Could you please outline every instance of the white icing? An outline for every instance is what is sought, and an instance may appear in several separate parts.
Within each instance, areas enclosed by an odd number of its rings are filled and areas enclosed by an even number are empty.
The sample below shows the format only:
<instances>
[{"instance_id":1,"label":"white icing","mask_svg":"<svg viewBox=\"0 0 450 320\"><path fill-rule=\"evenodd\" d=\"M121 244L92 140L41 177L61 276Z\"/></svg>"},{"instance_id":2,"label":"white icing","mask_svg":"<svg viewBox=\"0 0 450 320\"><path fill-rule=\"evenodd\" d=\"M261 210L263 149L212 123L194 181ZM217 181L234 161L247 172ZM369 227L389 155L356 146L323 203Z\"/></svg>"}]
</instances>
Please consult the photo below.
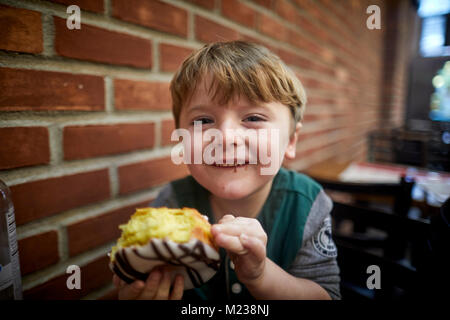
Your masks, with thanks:
<instances>
[{"instance_id":1,"label":"white icing","mask_svg":"<svg viewBox=\"0 0 450 320\"><path fill-rule=\"evenodd\" d=\"M119 248L116 254L125 255L129 263L133 269L139 272L147 274L155 267L161 265L169 263L176 264L170 266L172 270L171 273L172 281L177 274L183 275L184 279L184 290L193 288L194 284L188 274L186 266L180 265L180 261L184 264L197 271L201 279L194 278L202 282L206 282L218 271L212 267L207 265L205 261L199 260L188 254L186 257L186 252L182 250L182 247L188 248L189 254L201 254L200 248L193 249L200 242L207 258L212 260L218 265L220 258L219 253L212 247L194 238L187 242L180 244L168 239L160 239L154 238L148 244L141 246L132 246L124 248ZM115 259L115 265L127 277L134 279L132 275L126 272L119 262ZM159 259L154 247L165 258ZM142 257L152 258L156 260L148 260ZM113 269L113 264L111 263L109 268ZM196 272L190 272L195 276Z\"/></svg>"}]
</instances>

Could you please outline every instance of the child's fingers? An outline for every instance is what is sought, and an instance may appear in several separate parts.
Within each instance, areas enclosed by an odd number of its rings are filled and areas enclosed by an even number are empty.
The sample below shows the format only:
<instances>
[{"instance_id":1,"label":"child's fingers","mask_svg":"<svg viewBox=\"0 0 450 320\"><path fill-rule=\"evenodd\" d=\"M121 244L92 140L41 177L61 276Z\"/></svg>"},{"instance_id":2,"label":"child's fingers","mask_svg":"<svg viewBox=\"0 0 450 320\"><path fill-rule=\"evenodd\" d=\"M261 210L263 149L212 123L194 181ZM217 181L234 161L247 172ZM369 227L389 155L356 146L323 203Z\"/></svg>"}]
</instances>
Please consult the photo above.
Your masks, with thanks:
<instances>
[{"instance_id":1,"label":"child's fingers","mask_svg":"<svg viewBox=\"0 0 450 320\"><path fill-rule=\"evenodd\" d=\"M245 234L241 234L240 239L241 244L242 243L243 247L256 257L259 260L264 260L266 256L266 248L263 242L257 238L253 237L251 237Z\"/></svg>"},{"instance_id":2,"label":"child's fingers","mask_svg":"<svg viewBox=\"0 0 450 320\"><path fill-rule=\"evenodd\" d=\"M247 225L243 225L238 223L227 223L225 224L213 225L211 230L214 236L218 235L219 233L223 233L230 236L234 236L238 237L243 233L247 233L252 235L257 236L257 230L249 229Z\"/></svg>"},{"instance_id":3,"label":"child's fingers","mask_svg":"<svg viewBox=\"0 0 450 320\"><path fill-rule=\"evenodd\" d=\"M116 288L119 289L126 285L126 282L121 279L115 274L113 276L113 282Z\"/></svg>"},{"instance_id":4,"label":"child's fingers","mask_svg":"<svg viewBox=\"0 0 450 320\"><path fill-rule=\"evenodd\" d=\"M219 233L215 239L216 244L222 247L228 251L241 255L245 254L248 252L247 251L243 246L240 241L238 237L234 236L230 236L223 233Z\"/></svg>"},{"instance_id":5,"label":"child's fingers","mask_svg":"<svg viewBox=\"0 0 450 320\"><path fill-rule=\"evenodd\" d=\"M166 300L169 298L169 294L171 283L171 278L170 271L166 269L163 272L162 278L160 284L159 282L159 287L154 298L156 300Z\"/></svg>"},{"instance_id":6,"label":"child's fingers","mask_svg":"<svg viewBox=\"0 0 450 320\"><path fill-rule=\"evenodd\" d=\"M114 286L118 289L120 288L120 281L119 277L115 274L113 276L113 280L112 278Z\"/></svg>"},{"instance_id":7,"label":"child's fingers","mask_svg":"<svg viewBox=\"0 0 450 320\"><path fill-rule=\"evenodd\" d=\"M170 300L181 300L183 294L184 288L184 279L182 275L177 275L175 278L175 279L170 297Z\"/></svg>"},{"instance_id":8,"label":"child's fingers","mask_svg":"<svg viewBox=\"0 0 450 320\"><path fill-rule=\"evenodd\" d=\"M161 276L161 271L157 270L153 270L150 274L147 279L145 284L145 288L139 298L141 300L150 300L154 298L159 286L161 280L162 274Z\"/></svg>"},{"instance_id":9,"label":"child's fingers","mask_svg":"<svg viewBox=\"0 0 450 320\"><path fill-rule=\"evenodd\" d=\"M119 300L130 300L137 299L141 293L145 285L143 281L138 280L133 282L133 283L128 285L124 285L119 291Z\"/></svg>"},{"instance_id":10,"label":"child's fingers","mask_svg":"<svg viewBox=\"0 0 450 320\"><path fill-rule=\"evenodd\" d=\"M229 214L225 215L217 222L219 223L223 223L234 220L236 218L233 215Z\"/></svg>"},{"instance_id":11,"label":"child's fingers","mask_svg":"<svg viewBox=\"0 0 450 320\"><path fill-rule=\"evenodd\" d=\"M239 221L236 219L228 223L220 224L213 225L211 231L216 242L217 238L220 234L224 234L230 236L234 236L240 238L241 234L245 234L250 237L254 237L260 240L264 245L267 241L267 236L263 229L257 224L251 221L250 222L246 221Z\"/></svg>"}]
</instances>

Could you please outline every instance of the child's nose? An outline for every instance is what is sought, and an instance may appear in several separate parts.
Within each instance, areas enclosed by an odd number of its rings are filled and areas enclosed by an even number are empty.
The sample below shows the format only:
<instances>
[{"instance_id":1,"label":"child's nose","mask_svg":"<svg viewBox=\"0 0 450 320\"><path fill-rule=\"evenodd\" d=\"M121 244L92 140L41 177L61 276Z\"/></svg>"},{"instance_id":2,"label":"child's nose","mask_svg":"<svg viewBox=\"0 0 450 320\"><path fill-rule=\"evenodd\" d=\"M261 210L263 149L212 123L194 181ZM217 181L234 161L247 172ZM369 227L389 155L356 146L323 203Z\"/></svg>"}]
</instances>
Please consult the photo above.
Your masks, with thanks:
<instances>
[{"instance_id":1,"label":"child's nose","mask_svg":"<svg viewBox=\"0 0 450 320\"><path fill-rule=\"evenodd\" d=\"M241 125L235 121L231 119L227 119L223 121L222 122L219 129L221 132L224 140L223 143L224 145L228 144L232 144L236 146L243 144L243 140L241 138L239 132L243 129L239 126Z\"/></svg>"}]
</instances>

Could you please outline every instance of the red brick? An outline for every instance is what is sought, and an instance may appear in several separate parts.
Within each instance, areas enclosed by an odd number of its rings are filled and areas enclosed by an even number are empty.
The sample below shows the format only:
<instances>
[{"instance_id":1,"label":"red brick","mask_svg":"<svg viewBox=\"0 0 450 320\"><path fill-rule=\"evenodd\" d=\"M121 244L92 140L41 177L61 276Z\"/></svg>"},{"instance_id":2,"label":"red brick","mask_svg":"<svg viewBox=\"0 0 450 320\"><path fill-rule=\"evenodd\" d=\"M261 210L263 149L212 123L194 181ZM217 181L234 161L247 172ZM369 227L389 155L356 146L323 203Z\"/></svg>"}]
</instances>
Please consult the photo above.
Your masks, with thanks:
<instances>
[{"instance_id":1,"label":"red brick","mask_svg":"<svg viewBox=\"0 0 450 320\"><path fill-rule=\"evenodd\" d=\"M119 110L170 110L172 105L168 82L150 82L118 79L114 80L115 108Z\"/></svg>"},{"instance_id":2,"label":"red brick","mask_svg":"<svg viewBox=\"0 0 450 320\"><path fill-rule=\"evenodd\" d=\"M58 262L59 261L58 242L58 235L56 231L49 231L43 233L25 238L18 241L20 265L22 276L42 269Z\"/></svg>"},{"instance_id":3,"label":"red brick","mask_svg":"<svg viewBox=\"0 0 450 320\"><path fill-rule=\"evenodd\" d=\"M323 135L328 134L332 132L337 131L345 127L342 126L338 127L324 129L311 132L300 132L299 137L299 141L304 141L311 138L316 137Z\"/></svg>"},{"instance_id":4,"label":"red brick","mask_svg":"<svg viewBox=\"0 0 450 320\"><path fill-rule=\"evenodd\" d=\"M120 190L120 194L125 194L148 188L186 176L189 173L185 164L177 165L173 164L171 157L164 158L156 159L123 166L119 167Z\"/></svg>"},{"instance_id":5,"label":"red brick","mask_svg":"<svg viewBox=\"0 0 450 320\"><path fill-rule=\"evenodd\" d=\"M0 5L0 49L22 52L33 53L41 53L43 50L43 43L42 26L41 13L34 11L23 9L8 7L10 6Z\"/></svg>"},{"instance_id":6,"label":"red brick","mask_svg":"<svg viewBox=\"0 0 450 320\"><path fill-rule=\"evenodd\" d=\"M348 19L348 15L347 17L348 12L345 12L338 9L339 5L339 4L334 1L328 0L320 0L320 3L328 10L326 11L332 12L335 17L339 19L340 23L343 23L347 25L347 27L350 31L354 31L358 28L359 24L357 22L355 25L353 19Z\"/></svg>"},{"instance_id":7,"label":"red brick","mask_svg":"<svg viewBox=\"0 0 450 320\"><path fill-rule=\"evenodd\" d=\"M97 125L81 126L72 126L64 128L64 159L68 160L81 159L105 155L127 152L140 149L151 148L154 146L154 123L138 123L134 124Z\"/></svg>"},{"instance_id":8,"label":"red brick","mask_svg":"<svg viewBox=\"0 0 450 320\"><path fill-rule=\"evenodd\" d=\"M310 0L294 0L294 1L300 8L300 9L304 11L313 18L317 19L317 21L322 23L326 25L328 24L327 18L321 10Z\"/></svg>"},{"instance_id":9,"label":"red brick","mask_svg":"<svg viewBox=\"0 0 450 320\"><path fill-rule=\"evenodd\" d=\"M54 2L64 4L68 6L72 5L76 5L80 7L83 10L91 11L93 12L100 13L104 11L104 0L51 0Z\"/></svg>"},{"instance_id":10,"label":"red brick","mask_svg":"<svg viewBox=\"0 0 450 320\"><path fill-rule=\"evenodd\" d=\"M281 17L294 24L296 24L299 19L301 19L300 15L297 11L297 8L289 2L285 0L277 0L275 3L275 10L277 14L281 16Z\"/></svg>"},{"instance_id":11,"label":"red brick","mask_svg":"<svg viewBox=\"0 0 450 320\"><path fill-rule=\"evenodd\" d=\"M331 77L335 77L335 75L336 71L334 70L332 66L324 65L315 61L311 61L310 59L310 65L306 68L308 69L316 71L323 74L323 75L327 75Z\"/></svg>"},{"instance_id":12,"label":"red brick","mask_svg":"<svg viewBox=\"0 0 450 320\"><path fill-rule=\"evenodd\" d=\"M148 40L125 34L107 30L83 24L80 30L71 30L67 28L65 19L54 17L55 29L55 51L61 56L83 60L113 64L125 65L143 68L151 68L152 64L152 53L150 40Z\"/></svg>"},{"instance_id":13,"label":"red brick","mask_svg":"<svg viewBox=\"0 0 450 320\"><path fill-rule=\"evenodd\" d=\"M222 2L222 14L228 18L242 24L252 28L255 26L256 18L256 12L251 8L237 0L228 0Z\"/></svg>"},{"instance_id":14,"label":"red brick","mask_svg":"<svg viewBox=\"0 0 450 320\"><path fill-rule=\"evenodd\" d=\"M8 169L20 167L37 165L49 163L50 159L49 138L47 128L41 127L10 127L6 128L0 128L0 141L3 141L0 145L0 169Z\"/></svg>"},{"instance_id":15,"label":"red brick","mask_svg":"<svg viewBox=\"0 0 450 320\"><path fill-rule=\"evenodd\" d=\"M132 214L135 212L136 208L148 207L153 199L147 199L149 200L108 212L96 217L85 219L67 226L67 230L69 245L69 255L73 256L111 241L115 240L120 237L121 232L118 226L127 222Z\"/></svg>"},{"instance_id":16,"label":"red brick","mask_svg":"<svg viewBox=\"0 0 450 320\"><path fill-rule=\"evenodd\" d=\"M0 111L43 110L75 110L79 111L100 110L104 110L104 81L102 77L87 75L76 75L67 73L5 68L0 68Z\"/></svg>"},{"instance_id":17,"label":"red brick","mask_svg":"<svg viewBox=\"0 0 450 320\"><path fill-rule=\"evenodd\" d=\"M300 151L296 152L296 155L295 160L297 160L305 158L320 151L324 151L326 149L331 147L335 147L338 144L346 140L342 138L325 144L312 147L305 150Z\"/></svg>"},{"instance_id":18,"label":"red brick","mask_svg":"<svg viewBox=\"0 0 450 320\"><path fill-rule=\"evenodd\" d=\"M313 41L310 40L305 37L298 32L294 30L289 30L289 34L288 39L289 43L299 48L304 50L304 51L318 55L322 55L324 53L323 52L322 48Z\"/></svg>"},{"instance_id":19,"label":"red brick","mask_svg":"<svg viewBox=\"0 0 450 320\"><path fill-rule=\"evenodd\" d=\"M215 8L215 0L186 0L184 1L189 2L199 6L201 6L207 9L211 10Z\"/></svg>"},{"instance_id":20,"label":"red brick","mask_svg":"<svg viewBox=\"0 0 450 320\"><path fill-rule=\"evenodd\" d=\"M25 291L24 296L25 300L78 300L95 290L112 282L112 273L108 268L109 259L106 255L99 258L83 266L80 266L81 276L81 289L75 289L71 290L67 288L67 283L68 277L72 274L62 274L42 284Z\"/></svg>"},{"instance_id":21,"label":"red brick","mask_svg":"<svg viewBox=\"0 0 450 320\"><path fill-rule=\"evenodd\" d=\"M216 23L208 19L199 16L195 16L195 31L196 39L205 42L226 41L235 40L239 38L239 34L237 31Z\"/></svg>"},{"instance_id":22,"label":"red brick","mask_svg":"<svg viewBox=\"0 0 450 320\"><path fill-rule=\"evenodd\" d=\"M286 64L296 66L306 70L312 70L335 77L335 70L331 67L325 66L313 60L305 58L294 53L292 53L282 49L279 49L277 53L280 57Z\"/></svg>"},{"instance_id":23,"label":"red brick","mask_svg":"<svg viewBox=\"0 0 450 320\"><path fill-rule=\"evenodd\" d=\"M272 8L272 1L278 1L276 0L251 0L254 2L257 4L258 4L267 8L270 9Z\"/></svg>"},{"instance_id":24,"label":"red brick","mask_svg":"<svg viewBox=\"0 0 450 320\"><path fill-rule=\"evenodd\" d=\"M173 131L175 128L175 122L172 118L168 120L163 120L161 124L161 145L163 146L178 143L175 141L171 141L171 135Z\"/></svg>"},{"instance_id":25,"label":"red brick","mask_svg":"<svg viewBox=\"0 0 450 320\"><path fill-rule=\"evenodd\" d=\"M335 100L334 98L318 97L313 96L309 96L308 99L308 104L309 106L326 104L333 105L335 104Z\"/></svg>"},{"instance_id":26,"label":"red brick","mask_svg":"<svg viewBox=\"0 0 450 320\"><path fill-rule=\"evenodd\" d=\"M280 49L276 52L279 56L286 64L296 66L302 68L306 68L310 65L310 61L309 60L294 53L281 49Z\"/></svg>"},{"instance_id":27,"label":"red brick","mask_svg":"<svg viewBox=\"0 0 450 320\"><path fill-rule=\"evenodd\" d=\"M308 123L321 120L323 116L322 114L313 114L305 113L303 116L303 124L308 124Z\"/></svg>"},{"instance_id":28,"label":"red brick","mask_svg":"<svg viewBox=\"0 0 450 320\"><path fill-rule=\"evenodd\" d=\"M170 33L184 37L187 37L187 13L185 10L163 2L154 0L113 0L112 5L112 15L115 17L125 21L137 24L161 31Z\"/></svg>"},{"instance_id":29,"label":"red brick","mask_svg":"<svg viewBox=\"0 0 450 320\"><path fill-rule=\"evenodd\" d=\"M82 173L24 183L10 187L16 214L16 224L19 225L41 218L47 217L71 209L110 198L109 174L107 169L101 170L93 171Z\"/></svg>"},{"instance_id":30,"label":"red brick","mask_svg":"<svg viewBox=\"0 0 450 320\"><path fill-rule=\"evenodd\" d=\"M317 4L316 1L306 0L294 0L299 6L303 10L310 16L312 20L316 20L316 22L320 24L329 30L332 30L346 37L347 40L353 40L353 38L345 33L343 28L341 24L333 19L329 19L327 14L325 14L326 10L321 9ZM335 37L330 37L329 40L331 40ZM352 16L352 12L347 15ZM357 54L355 57L360 58ZM355 17L353 12L354 19Z\"/></svg>"},{"instance_id":31,"label":"red brick","mask_svg":"<svg viewBox=\"0 0 450 320\"><path fill-rule=\"evenodd\" d=\"M331 37L329 35L324 29L317 26L309 21L305 18L303 17L298 18L295 23L303 30L307 32L312 36L315 38L318 38L325 42L329 41Z\"/></svg>"},{"instance_id":32,"label":"red brick","mask_svg":"<svg viewBox=\"0 0 450 320\"><path fill-rule=\"evenodd\" d=\"M189 48L182 47L174 45L166 44L161 43L159 47L160 53L160 67L162 71L170 71L168 72L176 71L181 65L184 60L191 54L193 50Z\"/></svg>"},{"instance_id":33,"label":"red brick","mask_svg":"<svg viewBox=\"0 0 450 320\"><path fill-rule=\"evenodd\" d=\"M260 16L258 30L263 33L271 37L281 41L288 41L289 39L289 29L274 19L264 14L260 14Z\"/></svg>"},{"instance_id":34,"label":"red brick","mask_svg":"<svg viewBox=\"0 0 450 320\"><path fill-rule=\"evenodd\" d=\"M338 86L331 82L327 81L323 81L316 78L307 77L301 76L303 77L298 77L300 78L302 83L305 87L307 89L316 89L331 90L335 90L342 89Z\"/></svg>"},{"instance_id":35,"label":"red brick","mask_svg":"<svg viewBox=\"0 0 450 320\"><path fill-rule=\"evenodd\" d=\"M251 36L243 34L240 34L240 40L251 42L261 45L272 51L272 53L276 54L278 50L278 48L271 45L270 45L264 41L261 40Z\"/></svg>"}]
</instances>

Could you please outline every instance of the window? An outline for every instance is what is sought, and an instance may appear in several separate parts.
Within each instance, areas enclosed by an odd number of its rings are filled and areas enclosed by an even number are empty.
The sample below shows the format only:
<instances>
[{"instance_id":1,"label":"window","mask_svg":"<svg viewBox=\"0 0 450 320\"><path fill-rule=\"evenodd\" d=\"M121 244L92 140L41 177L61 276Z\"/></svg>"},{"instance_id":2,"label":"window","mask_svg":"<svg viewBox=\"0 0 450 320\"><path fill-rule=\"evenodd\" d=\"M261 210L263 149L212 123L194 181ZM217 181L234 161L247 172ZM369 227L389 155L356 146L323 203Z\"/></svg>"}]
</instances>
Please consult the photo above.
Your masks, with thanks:
<instances>
[{"instance_id":1,"label":"window","mask_svg":"<svg viewBox=\"0 0 450 320\"><path fill-rule=\"evenodd\" d=\"M449 16L450 12L450 0L420 0L419 5L418 13L422 20L422 29L420 43L420 49L421 55L426 57L439 56L450 56L450 36L449 31L450 20Z\"/></svg>"}]
</instances>

